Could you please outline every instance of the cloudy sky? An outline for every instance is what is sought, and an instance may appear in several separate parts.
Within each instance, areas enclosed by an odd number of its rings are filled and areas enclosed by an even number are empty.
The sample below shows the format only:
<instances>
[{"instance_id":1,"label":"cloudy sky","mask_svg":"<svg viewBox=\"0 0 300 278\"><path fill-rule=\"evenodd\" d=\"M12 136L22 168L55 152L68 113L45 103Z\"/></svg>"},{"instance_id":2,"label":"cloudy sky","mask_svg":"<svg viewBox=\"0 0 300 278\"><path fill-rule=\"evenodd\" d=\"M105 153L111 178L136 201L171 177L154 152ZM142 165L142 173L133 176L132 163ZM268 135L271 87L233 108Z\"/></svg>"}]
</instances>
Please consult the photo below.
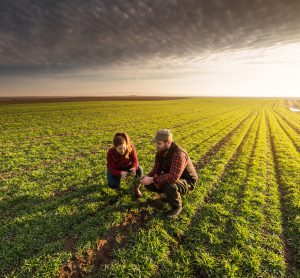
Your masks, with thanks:
<instances>
[{"instance_id":1,"label":"cloudy sky","mask_svg":"<svg viewBox=\"0 0 300 278\"><path fill-rule=\"evenodd\" d=\"M0 0L0 96L74 96L128 95L132 94L139 95L244 96L300 96L300 0L141 0L137 1L113 0Z\"/></svg>"}]
</instances>

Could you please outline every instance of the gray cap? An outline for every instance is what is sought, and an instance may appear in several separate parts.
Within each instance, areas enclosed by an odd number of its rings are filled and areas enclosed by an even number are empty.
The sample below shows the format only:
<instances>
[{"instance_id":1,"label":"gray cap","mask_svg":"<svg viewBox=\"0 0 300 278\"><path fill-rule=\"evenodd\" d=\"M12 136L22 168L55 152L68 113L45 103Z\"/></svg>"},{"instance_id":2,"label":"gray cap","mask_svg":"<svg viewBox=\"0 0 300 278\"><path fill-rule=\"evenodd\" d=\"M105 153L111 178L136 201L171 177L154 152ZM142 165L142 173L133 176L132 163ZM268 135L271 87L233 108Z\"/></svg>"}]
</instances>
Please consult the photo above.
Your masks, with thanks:
<instances>
[{"instance_id":1,"label":"gray cap","mask_svg":"<svg viewBox=\"0 0 300 278\"><path fill-rule=\"evenodd\" d=\"M167 129L163 129L158 131L157 132L155 136L152 140L151 142L154 143L156 143L160 141L171 141L172 139L172 134L171 130Z\"/></svg>"}]
</instances>

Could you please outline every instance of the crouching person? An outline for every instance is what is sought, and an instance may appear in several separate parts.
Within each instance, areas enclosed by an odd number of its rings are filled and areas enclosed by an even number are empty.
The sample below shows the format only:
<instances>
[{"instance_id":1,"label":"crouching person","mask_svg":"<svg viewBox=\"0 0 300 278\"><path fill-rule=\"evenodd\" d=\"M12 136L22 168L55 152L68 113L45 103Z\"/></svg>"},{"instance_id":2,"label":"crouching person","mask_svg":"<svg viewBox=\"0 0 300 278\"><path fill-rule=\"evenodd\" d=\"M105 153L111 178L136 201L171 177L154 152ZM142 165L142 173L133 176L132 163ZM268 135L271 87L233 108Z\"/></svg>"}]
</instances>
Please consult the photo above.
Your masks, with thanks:
<instances>
[{"instance_id":1,"label":"crouching person","mask_svg":"<svg viewBox=\"0 0 300 278\"><path fill-rule=\"evenodd\" d=\"M142 174L142 169L139 164L137 155L136 151L134 147L131 143L129 136L125 133L116 133L113 139L113 146L108 150L107 155L107 174L108 186L115 189L120 189L120 184L121 178L125 178L130 175L134 177L134 190L136 197L141 198L142 194L139 189L139 185Z\"/></svg>"},{"instance_id":2,"label":"crouching person","mask_svg":"<svg viewBox=\"0 0 300 278\"><path fill-rule=\"evenodd\" d=\"M172 206L172 210L168 213L168 217L175 218L183 211L181 195L193 190L198 179L196 171L186 151L181 148L180 146L176 145L172 138L172 134L170 130L164 129L157 132L155 138L151 141L156 144L157 152L155 158L155 163L151 172L146 176L142 176L141 182L147 189L154 192L163 193L166 195L168 203Z\"/></svg>"}]
</instances>

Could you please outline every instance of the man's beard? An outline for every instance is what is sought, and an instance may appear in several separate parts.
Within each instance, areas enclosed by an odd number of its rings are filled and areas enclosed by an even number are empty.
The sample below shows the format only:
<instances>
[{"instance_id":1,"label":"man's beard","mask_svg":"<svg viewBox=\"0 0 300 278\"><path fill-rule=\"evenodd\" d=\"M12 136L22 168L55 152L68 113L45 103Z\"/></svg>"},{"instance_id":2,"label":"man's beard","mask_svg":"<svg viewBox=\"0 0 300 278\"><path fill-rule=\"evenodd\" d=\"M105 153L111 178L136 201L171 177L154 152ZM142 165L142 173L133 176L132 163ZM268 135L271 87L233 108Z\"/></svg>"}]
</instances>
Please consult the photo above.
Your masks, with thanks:
<instances>
[{"instance_id":1,"label":"man's beard","mask_svg":"<svg viewBox=\"0 0 300 278\"><path fill-rule=\"evenodd\" d=\"M168 150L167 146L163 146L165 147L159 150L157 151L162 154L163 153L167 152Z\"/></svg>"}]
</instances>

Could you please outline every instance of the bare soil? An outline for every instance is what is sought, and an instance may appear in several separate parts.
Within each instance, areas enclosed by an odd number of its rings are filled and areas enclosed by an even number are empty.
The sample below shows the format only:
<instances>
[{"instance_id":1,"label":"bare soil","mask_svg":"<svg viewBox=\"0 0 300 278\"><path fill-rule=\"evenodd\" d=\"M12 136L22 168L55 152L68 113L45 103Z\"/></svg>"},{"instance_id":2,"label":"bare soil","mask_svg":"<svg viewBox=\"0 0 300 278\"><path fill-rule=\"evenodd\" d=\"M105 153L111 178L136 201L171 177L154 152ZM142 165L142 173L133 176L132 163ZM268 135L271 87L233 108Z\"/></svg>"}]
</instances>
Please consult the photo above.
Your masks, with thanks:
<instances>
[{"instance_id":1,"label":"bare soil","mask_svg":"<svg viewBox=\"0 0 300 278\"><path fill-rule=\"evenodd\" d=\"M146 201L139 204L140 209L137 211L131 211L126 215L125 219L121 224L113 226L106 235L99 239L95 247L88 250L82 255L75 254L75 250L76 242L70 238L66 238L65 248L73 253L73 257L62 267L58 277L62 278L75 278L84 277L86 274L86 269L92 268L92 274L98 273L107 265L112 263L114 255L114 250L125 246L131 233L137 231L144 226L149 219L150 215L147 210L147 206L151 205L157 210L163 205L158 197Z\"/></svg>"}]
</instances>

